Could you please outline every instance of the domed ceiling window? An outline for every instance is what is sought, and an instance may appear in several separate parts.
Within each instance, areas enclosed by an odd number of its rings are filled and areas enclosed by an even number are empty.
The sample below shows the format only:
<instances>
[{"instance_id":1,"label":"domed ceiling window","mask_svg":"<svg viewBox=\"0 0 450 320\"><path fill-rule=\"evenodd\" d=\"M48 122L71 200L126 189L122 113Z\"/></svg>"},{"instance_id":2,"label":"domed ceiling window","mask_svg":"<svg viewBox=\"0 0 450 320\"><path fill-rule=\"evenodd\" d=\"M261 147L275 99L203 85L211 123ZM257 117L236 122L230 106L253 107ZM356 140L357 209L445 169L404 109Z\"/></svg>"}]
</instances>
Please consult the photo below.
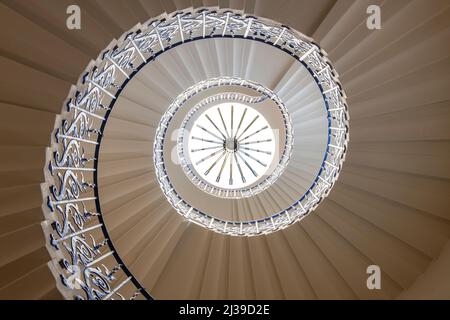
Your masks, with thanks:
<instances>
[{"instance_id":1,"label":"domed ceiling window","mask_svg":"<svg viewBox=\"0 0 450 320\"><path fill-rule=\"evenodd\" d=\"M275 151L275 137L267 120L256 110L245 105L237 103L222 103L203 112L193 124L187 142L188 158L195 172L209 184L220 189L231 190L239 190L252 184L264 176L274 157ZM220 130L211 118L218 118L212 114L216 109L224 128ZM241 114L238 128L234 127L234 111ZM240 132L241 127L246 115L252 119L244 129ZM246 160L252 160L264 168L259 170L250 165ZM261 127L250 134L244 135L253 125ZM255 144L262 144L265 150L251 147ZM204 131L213 138L201 138ZM212 124L218 133L214 133L209 129ZM257 140L248 140L252 136ZM258 160L255 156L263 158ZM210 146L214 143L218 146ZM239 178L235 178L238 173Z\"/></svg>"}]
</instances>

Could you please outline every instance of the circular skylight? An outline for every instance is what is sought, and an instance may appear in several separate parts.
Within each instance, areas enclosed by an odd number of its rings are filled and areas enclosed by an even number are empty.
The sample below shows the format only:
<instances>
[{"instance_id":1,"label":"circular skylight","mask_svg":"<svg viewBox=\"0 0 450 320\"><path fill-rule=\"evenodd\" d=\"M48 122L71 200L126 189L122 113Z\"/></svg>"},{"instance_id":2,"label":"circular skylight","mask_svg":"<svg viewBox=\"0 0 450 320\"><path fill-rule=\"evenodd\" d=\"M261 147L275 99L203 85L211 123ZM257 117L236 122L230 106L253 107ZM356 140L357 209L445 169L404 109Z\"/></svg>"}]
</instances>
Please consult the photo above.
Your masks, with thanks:
<instances>
[{"instance_id":1,"label":"circular skylight","mask_svg":"<svg viewBox=\"0 0 450 320\"><path fill-rule=\"evenodd\" d=\"M228 102L213 106L202 112L200 116L196 119L189 134L187 147L190 162L197 174L209 184L223 189L236 190L252 185L267 173L274 159L276 151L275 135L269 123L263 115L254 108L240 103Z\"/></svg>"}]
</instances>

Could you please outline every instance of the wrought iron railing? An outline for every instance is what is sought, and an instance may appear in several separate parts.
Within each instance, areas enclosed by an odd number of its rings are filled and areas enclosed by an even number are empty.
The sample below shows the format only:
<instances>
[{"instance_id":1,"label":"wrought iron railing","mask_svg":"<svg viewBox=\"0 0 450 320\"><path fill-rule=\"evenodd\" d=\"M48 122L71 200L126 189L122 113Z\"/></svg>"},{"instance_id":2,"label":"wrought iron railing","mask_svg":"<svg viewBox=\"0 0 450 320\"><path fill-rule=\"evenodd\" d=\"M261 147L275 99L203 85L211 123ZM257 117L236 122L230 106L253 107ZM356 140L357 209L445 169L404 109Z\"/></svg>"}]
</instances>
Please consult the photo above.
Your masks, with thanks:
<instances>
[{"instance_id":1,"label":"wrought iron railing","mask_svg":"<svg viewBox=\"0 0 450 320\"><path fill-rule=\"evenodd\" d=\"M77 83L70 91L62 112L56 119L50 145L46 152L45 181L42 185L44 220L42 224L48 241L47 247L52 259L48 265L57 279L57 286L66 299L151 299L150 295L128 269L116 251L104 223L99 199L97 175L99 149L106 123L116 100L130 79L144 66L169 49L186 42L213 37L235 37L264 42L274 46L290 54L306 67L316 80L322 92L328 111L330 138L326 157L316 181L305 196L286 210L267 219L245 223L233 224L226 221L212 220L210 216L199 214L194 218L220 232L235 235L252 235L265 233L288 226L310 212L327 195L339 172L344 157L348 139L348 118L344 95L334 70L321 49L308 38L272 21L243 15L238 12L205 10L193 12L178 12L137 26L109 45L95 61L91 61ZM176 204L170 193L171 203L178 208L182 203Z\"/></svg>"},{"instance_id":2,"label":"wrought iron railing","mask_svg":"<svg viewBox=\"0 0 450 320\"><path fill-rule=\"evenodd\" d=\"M182 101L175 100L163 117L155 139L154 152L155 170L162 189L167 199L178 212L188 220L201 226L220 233L238 236L250 236L266 234L285 228L301 219L314 210L317 206L329 193L339 174L345 155L349 138L348 133L348 117L345 94L340 83L336 72L327 58L325 52L308 37L270 20L240 15L233 12L226 12L216 13L207 11L195 14L177 15L179 29L172 30L174 35L181 34L180 38L186 41L186 37L182 36L187 32L190 40L201 39L211 37L223 37L242 38L266 43L286 52L293 57L307 69L317 84L322 94L328 118L328 142L321 167L312 184L304 195L289 207L266 218L249 221L230 221L217 218L192 206L180 196L172 184L170 178L165 169L163 148L164 144L164 131ZM182 100L188 99L199 90L194 86L192 90L178 98ZM273 175L266 181L269 185L280 175ZM184 28L184 17L189 17ZM228 192L212 189L213 192Z\"/></svg>"}]
</instances>

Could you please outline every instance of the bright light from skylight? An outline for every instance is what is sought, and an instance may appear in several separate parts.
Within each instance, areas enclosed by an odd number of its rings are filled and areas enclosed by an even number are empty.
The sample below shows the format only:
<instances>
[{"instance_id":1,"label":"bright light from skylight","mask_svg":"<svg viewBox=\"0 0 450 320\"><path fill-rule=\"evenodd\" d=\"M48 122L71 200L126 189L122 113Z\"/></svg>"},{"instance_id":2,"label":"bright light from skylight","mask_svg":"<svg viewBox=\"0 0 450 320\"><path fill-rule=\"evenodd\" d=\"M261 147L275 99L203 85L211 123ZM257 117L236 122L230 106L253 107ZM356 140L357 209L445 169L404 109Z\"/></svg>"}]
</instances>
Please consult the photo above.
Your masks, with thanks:
<instances>
[{"instance_id":1,"label":"bright light from skylight","mask_svg":"<svg viewBox=\"0 0 450 320\"><path fill-rule=\"evenodd\" d=\"M253 108L240 103L232 103L226 102L209 108L200 115L194 123L188 139L188 152L192 165L200 177L210 184L223 189L236 190L252 185L268 172L276 152L274 132L263 115Z\"/></svg>"}]
</instances>

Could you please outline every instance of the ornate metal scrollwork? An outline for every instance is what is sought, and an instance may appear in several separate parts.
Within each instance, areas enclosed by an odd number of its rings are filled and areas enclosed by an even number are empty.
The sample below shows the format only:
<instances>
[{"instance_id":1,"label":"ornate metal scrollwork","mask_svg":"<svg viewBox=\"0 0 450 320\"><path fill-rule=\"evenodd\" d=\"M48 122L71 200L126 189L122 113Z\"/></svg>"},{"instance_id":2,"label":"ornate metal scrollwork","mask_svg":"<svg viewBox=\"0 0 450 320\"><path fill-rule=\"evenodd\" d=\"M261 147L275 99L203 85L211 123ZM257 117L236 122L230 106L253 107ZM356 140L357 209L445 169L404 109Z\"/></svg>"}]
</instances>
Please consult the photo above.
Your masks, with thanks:
<instances>
[{"instance_id":1,"label":"ornate metal scrollwork","mask_svg":"<svg viewBox=\"0 0 450 320\"><path fill-rule=\"evenodd\" d=\"M98 152L102 137L101 129L107 120L113 104L124 85L144 65L153 61L155 56L178 44L210 37L237 37L245 39L262 41L290 53L306 66L320 86L328 108L331 135L326 160L323 165L320 176L305 196L292 206L279 214L263 221L235 224L217 220L212 221L206 216L198 214L199 221L225 233L235 235L248 235L266 233L283 228L309 213L329 191L336 179L344 158L348 140L348 118L345 97L335 73L322 50L308 38L272 21L246 16L238 12L225 11L219 12L206 9L194 12L178 12L155 21L151 21L137 26L118 40L114 40L98 58L90 63L70 92L61 115L57 117L44 171L46 180L43 186L43 209L46 220L42 223L49 242L48 250L53 258L50 267L58 281L58 287L65 297L79 299L152 298L125 266L115 251L103 222L97 188L97 172ZM176 202L177 194L169 194L170 202ZM180 208L187 208L183 203L179 203Z\"/></svg>"}]
</instances>

